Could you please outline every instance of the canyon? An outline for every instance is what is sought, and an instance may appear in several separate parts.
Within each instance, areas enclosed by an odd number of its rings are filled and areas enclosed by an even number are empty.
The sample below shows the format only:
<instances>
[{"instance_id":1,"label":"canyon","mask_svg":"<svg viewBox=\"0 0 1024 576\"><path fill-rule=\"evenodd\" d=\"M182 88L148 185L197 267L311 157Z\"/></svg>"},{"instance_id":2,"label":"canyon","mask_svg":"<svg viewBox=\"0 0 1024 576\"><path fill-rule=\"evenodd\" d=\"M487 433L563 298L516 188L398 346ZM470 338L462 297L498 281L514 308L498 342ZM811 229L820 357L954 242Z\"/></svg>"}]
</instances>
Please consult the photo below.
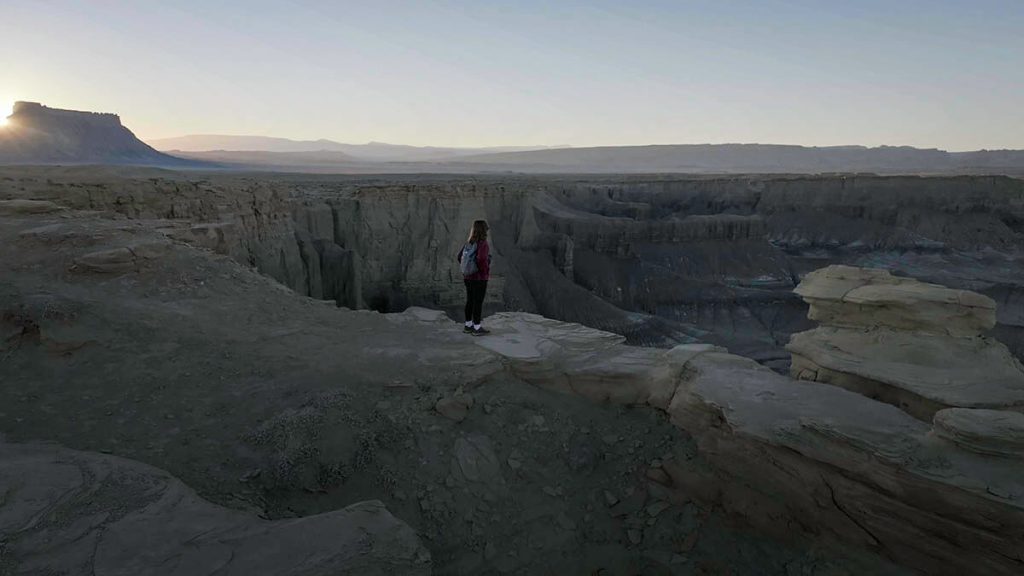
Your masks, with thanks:
<instances>
[{"instance_id":1,"label":"canyon","mask_svg":"<svg viewBox=\"0 0 1024 576\"><path fill-rule=\"evenodd\" d=\"M1024 181L1000 176L334 176L171 171L121 167L0 167L0 455L6 464L0 474L0 573L296 573L912 574L1019 573L1024 522L1021 509L1024 288ZM493 334L479 339L460 333L462 287L454 258L473 218L491 221L495 268L484 316ZM165 543L131 565L126 560L145 534ZM105 507L112 493L125 494L123 506ZM290 563L288 549L315 562ZM278 555L260 542L286 542Z\"/></svg>"},{"instance_id":2,"label":"canyon","mask_svg":"<svg viewBox=\"0 0 1024 576\"><path fill-rule=\"evenodd\" d=\"M111 211L127 218L164 218L168 234L246 263L298 293L351 308L397 313L412 305L459 312L464 291L455 259L473 219L483 217L493 224L496 273L488 292L487 309L530 312L625 335L629 344L663 347L705 340L785 371L790 355L784 348L791 334L809 327L804 303L792 291L805 273L832 264L882 267L903 275L985 293L999 304L995 334L1020 358L1024 349L1024 268L1021 264L1024 228L1024 181L1007 177L815 176L675 177L670 176L582 177L472 177L416 176L372 177L194 174L141 170L110 179L108 169L37 169L2 180L11 194L44 200L57 199L72 208Z\"/></svg>"}]
</instances>

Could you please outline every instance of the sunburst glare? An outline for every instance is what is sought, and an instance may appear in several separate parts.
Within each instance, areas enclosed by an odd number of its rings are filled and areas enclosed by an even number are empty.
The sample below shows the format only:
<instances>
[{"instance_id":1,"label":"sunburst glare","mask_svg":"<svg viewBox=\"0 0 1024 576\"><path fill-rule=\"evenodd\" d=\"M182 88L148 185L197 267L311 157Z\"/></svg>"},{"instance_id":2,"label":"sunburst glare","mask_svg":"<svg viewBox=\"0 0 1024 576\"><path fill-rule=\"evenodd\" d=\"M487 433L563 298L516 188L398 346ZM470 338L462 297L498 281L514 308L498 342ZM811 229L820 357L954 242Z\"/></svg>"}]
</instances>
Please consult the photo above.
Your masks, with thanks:
<instances>
[{"instance_id":1,"label":"sunburst glare","mask_svg":"<svg viewBox=\"0 0 1024 576\"><path fill-rule=\"evenodd\" d=\"M13 110L13 101L5 100L0 100L0 126L5 126L8 122L7 117L12 114Z\"/></svg>"}]
</instances>

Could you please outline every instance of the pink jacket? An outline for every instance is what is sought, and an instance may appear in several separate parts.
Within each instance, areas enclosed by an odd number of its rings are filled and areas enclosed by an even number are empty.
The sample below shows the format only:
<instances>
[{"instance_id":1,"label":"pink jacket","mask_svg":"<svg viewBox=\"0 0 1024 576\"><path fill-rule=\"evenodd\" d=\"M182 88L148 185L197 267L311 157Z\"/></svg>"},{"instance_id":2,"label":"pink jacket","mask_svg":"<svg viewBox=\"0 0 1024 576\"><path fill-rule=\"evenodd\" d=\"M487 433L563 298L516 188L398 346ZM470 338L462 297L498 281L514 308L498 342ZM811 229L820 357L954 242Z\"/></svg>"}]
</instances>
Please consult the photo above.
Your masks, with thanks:
<instances>
[{"instance_id":1,"label":"pink jacket","mask_svg":"<svg viewBox=\"0 0 1024 576\"><path fill-rule=\"evenodd\" d=\"M465 277L466 280L489 280L490 264L491 260L488 241L482 240L478 242L476 255L476 259L478 271L475 273ZM458 255L458 259L461 264L462 257L461 250Z\"/></svg>"}]
</instances>

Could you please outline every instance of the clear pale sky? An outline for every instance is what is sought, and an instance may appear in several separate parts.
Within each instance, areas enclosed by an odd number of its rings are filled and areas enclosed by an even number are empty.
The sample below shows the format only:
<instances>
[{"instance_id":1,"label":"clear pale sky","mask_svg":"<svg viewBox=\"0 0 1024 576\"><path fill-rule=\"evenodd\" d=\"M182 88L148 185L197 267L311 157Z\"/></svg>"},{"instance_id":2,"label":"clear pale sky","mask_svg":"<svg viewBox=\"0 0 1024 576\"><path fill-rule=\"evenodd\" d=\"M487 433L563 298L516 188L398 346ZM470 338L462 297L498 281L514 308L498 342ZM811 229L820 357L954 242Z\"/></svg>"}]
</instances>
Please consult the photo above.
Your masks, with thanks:
<instances>
[{"instance_id":1,"label":"clear pale sky","mask_svg":"<svg viewBox=\"0 0 1024 576\"><path fill-rule=\"evenodd\" d=\"M416 2L377 1L3 0L0 4L0 102L32 99L56 107L116 112L138 136L152 138L201 133L270 135L302 139L326 138L355 143L373 140L420 145L595 145L746 142L806 144L908 145L951 149L1024 148L1024 0L765 0Z\"/></svg>"}]
</instances>

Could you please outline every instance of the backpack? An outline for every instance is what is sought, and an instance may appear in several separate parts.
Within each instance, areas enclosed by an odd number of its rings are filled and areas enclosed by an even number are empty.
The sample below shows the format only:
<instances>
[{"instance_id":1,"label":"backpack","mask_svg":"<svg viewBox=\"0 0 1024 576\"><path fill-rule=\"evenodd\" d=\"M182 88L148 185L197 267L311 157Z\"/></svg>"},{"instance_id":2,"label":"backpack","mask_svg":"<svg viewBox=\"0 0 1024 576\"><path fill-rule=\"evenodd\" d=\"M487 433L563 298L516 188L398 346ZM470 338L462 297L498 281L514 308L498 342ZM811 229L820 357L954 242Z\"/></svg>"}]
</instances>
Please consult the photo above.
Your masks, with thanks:
<instances>
[{"instance_id":1,"label":"backpack","mask_svg":"<svg viewBox=\"0 0 1024 576\"><path fill-rule=\"evenodd\" d=\"M476 261L477 249L477 243L468 243L463 247L460 265L460 269L464 277L467 277L477 273L479 269Z\"/></svg>"}]
</instances>

